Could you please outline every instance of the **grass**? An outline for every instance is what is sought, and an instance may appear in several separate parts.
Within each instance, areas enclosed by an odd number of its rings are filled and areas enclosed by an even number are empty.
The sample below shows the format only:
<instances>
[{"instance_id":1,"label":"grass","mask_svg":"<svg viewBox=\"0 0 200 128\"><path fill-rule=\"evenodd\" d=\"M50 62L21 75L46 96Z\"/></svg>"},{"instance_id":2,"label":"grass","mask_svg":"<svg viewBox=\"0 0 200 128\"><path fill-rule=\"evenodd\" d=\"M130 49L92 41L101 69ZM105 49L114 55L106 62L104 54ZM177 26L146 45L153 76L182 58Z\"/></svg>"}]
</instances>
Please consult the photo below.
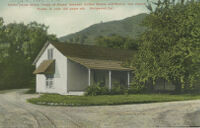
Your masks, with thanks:
<instances>
[{"instance_id":1,"label":"grass","mask_svg":"<svg viewBox=\"0 0 200 128\"><path fill-rule=\"evenodd\" d=\"M54 94L44 94L37 98L28 99L28 102L41 105L49 105L68 106L84 106L103 105L114 105L129 104L146 103L161 102L178 101L191 100L195 100L200 99L200 95L196 95L186 94L179 95L161 94L144 94L124 95L116 95L108 96L110 95L98 96L65 96Z\"/></svg>"}]
</instances>

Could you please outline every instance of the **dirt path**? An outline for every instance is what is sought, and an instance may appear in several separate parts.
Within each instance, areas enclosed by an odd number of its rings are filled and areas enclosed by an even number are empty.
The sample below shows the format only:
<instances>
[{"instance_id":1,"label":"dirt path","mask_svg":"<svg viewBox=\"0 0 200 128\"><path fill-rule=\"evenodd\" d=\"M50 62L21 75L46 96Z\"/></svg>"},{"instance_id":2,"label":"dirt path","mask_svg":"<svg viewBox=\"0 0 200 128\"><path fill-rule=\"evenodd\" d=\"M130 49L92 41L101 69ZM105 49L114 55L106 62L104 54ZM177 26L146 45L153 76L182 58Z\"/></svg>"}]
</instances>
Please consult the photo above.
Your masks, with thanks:
<instances>
[{"instance_id":1,"label":"dirt path","mask_svg":"<svg viewBox=\"0 0 200 128\"><path fill-rule=\"evenodd\" d=\"M11 91L7 91L1 94L0 95L0 128L127 128L162 127L189 127L191 126L195 127L200 126L200 100L192 101L161 103L144 104L130 105L108 106L81 107L60 107L44 106L34 105L26 102L26 98L37 97L38 95L23 94L24 90L13 90Z\"/></svg>"}]
</instances>

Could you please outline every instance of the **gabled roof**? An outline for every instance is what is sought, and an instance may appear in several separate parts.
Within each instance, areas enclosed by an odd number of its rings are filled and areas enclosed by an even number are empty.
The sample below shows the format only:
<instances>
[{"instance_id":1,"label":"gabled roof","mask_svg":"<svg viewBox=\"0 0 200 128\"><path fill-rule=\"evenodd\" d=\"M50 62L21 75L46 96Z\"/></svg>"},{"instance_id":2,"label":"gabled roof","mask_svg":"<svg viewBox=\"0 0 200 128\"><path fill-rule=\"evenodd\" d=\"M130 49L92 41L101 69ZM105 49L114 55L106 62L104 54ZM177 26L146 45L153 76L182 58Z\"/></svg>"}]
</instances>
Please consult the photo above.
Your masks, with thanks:
<instances>
[{"instance_id":1,"label":"gabled roof","mask_svg":"<svg viewBox=\"0 0 200 128\"><path fill-rule=\"evenodd\" d=\"M63 43L51 42L51 44L65 56L68 57L74 57L86 59L104 60L109 60L120 61L127 60L133 57L133 56L135 52L130 50L115 49L111 48L99 47L100 46L87 45L75 44ZM33 63L34 65L38 61L40 57L43 53L46 48L50 42L47 42L44 46L39 54Z\"/></svg>"},{"instance_id":2,"label":"gabled roof","mask_svg":"<svg viewBox=\"0 0 200 128\"><path fill-rule=\"evenodd\" d=\"M109 60L117 60L122 61L120 60L125 60L133 56L133 51L127 50L117 49L101 47L97 46L87 45L74 44L60 43L50 43L54 46L64 55L67 57L75 57L91 59Z\"/></svg>"},{"instance_id":3,"label":"gabled roof","mask_svg":"<svg viewBox=\"0 0 200 128\"><path fill-rule=\"evenodd\" d=\"M110 70L115 70L126 71L130 71L133 69L127 68L122 66L122 61L106 60L102 60L90 59L86 59L74 57L69 57L69 59L86 67L92 69Z\"/></svg>"}]
</instances>

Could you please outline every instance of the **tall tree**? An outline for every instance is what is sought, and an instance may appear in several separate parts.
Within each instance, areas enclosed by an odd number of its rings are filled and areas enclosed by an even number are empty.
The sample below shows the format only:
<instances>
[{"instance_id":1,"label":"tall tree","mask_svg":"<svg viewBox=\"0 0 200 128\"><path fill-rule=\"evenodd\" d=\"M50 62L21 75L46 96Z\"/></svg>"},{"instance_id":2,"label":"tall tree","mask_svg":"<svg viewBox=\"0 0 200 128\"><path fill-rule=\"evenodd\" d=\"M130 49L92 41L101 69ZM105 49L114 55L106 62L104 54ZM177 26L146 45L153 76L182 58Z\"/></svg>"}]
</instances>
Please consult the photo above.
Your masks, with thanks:
<instances>
[{"instance_id":1,"label":"tall tree","mask_svg":"<svg viewBox=\"0 0 200 128\"><path fill-rule=\"evenodd\" d=\"M57 40L56 36L54 35L50 35L47 33L48 27L45 26L45 25L34 22L31 23L26 25L22 23L12 23L7 25L3 24L4 23L0 21L2 27L0 29L0 49L4 49L5 50L1 53L0 66L1 67L2 67L0 74L0 89L19 88L24 87L28 87L30 86L30 82L33 76L32 73L34 68L32 65L33 60L41 49L44 44L48 40Z\"/></svg>"},{"instance_id":2,"label":"tall tree","mask_svg":"<svg viewBox=\"0 0 200 128\"><path fill-rule=\"evenodd\" d=\"M133 62L132 61L132 66L136 66L136 82L142 84L146 83L151 78L154 84L157 79L163 78L176 85L176 92L180 92L181 90L188 91L194 90L195 86L200 86L197 81L199 81L200 71L200 53L199 55L200 49L200 3L196 1L186 1L176 2L169 0L160 1L160 0L156 3L156 7L145 20L144 24L148 29L145 33L141 35L140 39L141 39L139 51L137 56Z\"/></svg>"}]
</instances>

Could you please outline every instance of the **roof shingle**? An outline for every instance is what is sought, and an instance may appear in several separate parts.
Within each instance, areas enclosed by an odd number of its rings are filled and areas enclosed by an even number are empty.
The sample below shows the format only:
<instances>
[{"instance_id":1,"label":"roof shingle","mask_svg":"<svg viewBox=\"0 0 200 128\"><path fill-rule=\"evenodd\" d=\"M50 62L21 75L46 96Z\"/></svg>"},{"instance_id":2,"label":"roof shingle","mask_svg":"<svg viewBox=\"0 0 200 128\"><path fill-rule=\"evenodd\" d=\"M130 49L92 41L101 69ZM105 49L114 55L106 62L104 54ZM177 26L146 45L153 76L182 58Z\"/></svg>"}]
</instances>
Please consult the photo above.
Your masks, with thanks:
<instances>
[{"instance_id":1,"label":"roof shingle","mask_svg":"<svg viewBox=\"0 0 200 128\"><path fill-rule=\"evenodd\" d=\"M126 71L130 71L133 69L127 68L122 66L122 61L106 60L102 60L90 59L86 59L74 57L69 57L69 59L86 67L91 69L95 69L110 70L115 70Z\"/></svg>"},{"instance_id":2,"label":"roof shingle","mask_svg":"<svg viewBox=\"0 0 200 128\"><path fill-rule=\"evenodd\" d=\"M58 43L50 43L54 46L64 55L67 57L75 57L89 59L106 60L114 60L119 61L131 59L134 54L134 52L130 50L115 49L111 48L106 48L97 46L85 45L76 44Z\"/></svg>"}]
</instances>

